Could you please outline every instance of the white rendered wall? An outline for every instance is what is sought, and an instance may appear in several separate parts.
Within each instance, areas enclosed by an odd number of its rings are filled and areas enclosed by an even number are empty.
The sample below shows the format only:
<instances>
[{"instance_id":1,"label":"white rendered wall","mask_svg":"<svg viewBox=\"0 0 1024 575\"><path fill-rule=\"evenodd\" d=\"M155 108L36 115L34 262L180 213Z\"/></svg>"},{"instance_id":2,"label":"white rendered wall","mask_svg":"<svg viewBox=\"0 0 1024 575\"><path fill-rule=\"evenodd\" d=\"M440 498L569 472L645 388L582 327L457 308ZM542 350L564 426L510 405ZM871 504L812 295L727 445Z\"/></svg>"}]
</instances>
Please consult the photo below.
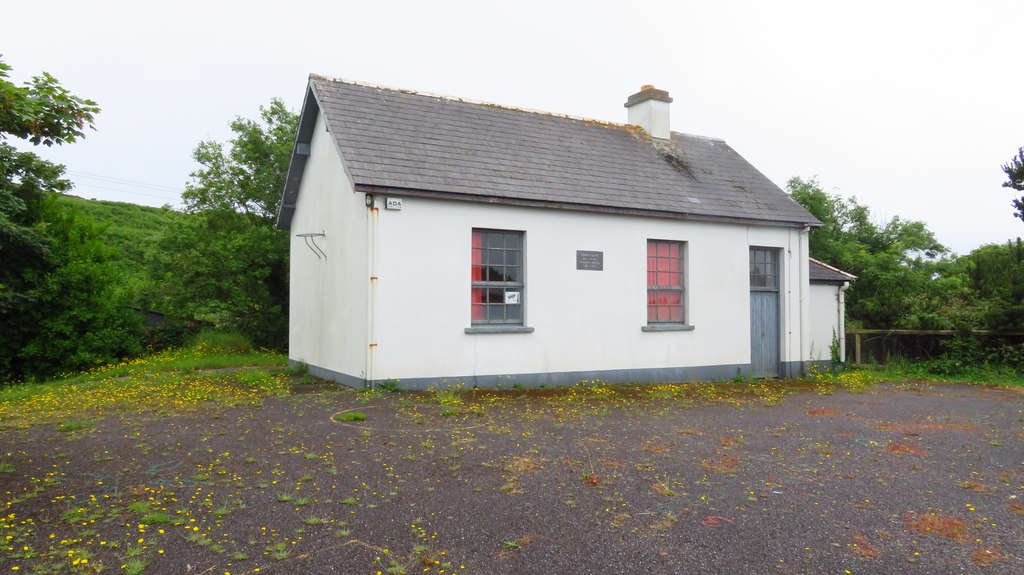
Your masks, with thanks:
<instances>
[{"instance_id":1,"label":"white rendered wall","mask_svg":"<svg viewBox=\"0 0 1024 575\"><path fill-rule=\"evenodd\" d=\"M373 378L390 379L732 365L750 364L749 246L775 247L782 251L781 336L783 361L805 360L810 344L800 313L810 305L806 271L806 234L799 229L695 222L405 197L402 211L381 210L376 255L378 283L375 300L374 340L377 344ZM525 325L536 328L532 334L465 334L470 324L471 229L488 228L525 231ZM687 241L687 322L695 326L693 331L641 332L646 322L646 243L648 239ZM575 270L576 250L602 251L604 255L604 271Z\"/></svg>"},{"instance_id":2,"label":"white rendered wall","mask_svg":"<svg viewBox=\"0 0 1024 575\"><path fill-rule=\"evenodd\" d=\"M830 348L834 332L842 344L844 336L841 320L841 310L839 302L840 286L827 284L810 284L811 304L813 311L811 319L810 338L812 345L812 351L808 359L815 361L830 361ZM845 358L841 354L841 360Z\"/></svg>"},{"instance_id":3,"label":"white rendered wall","mask_svg":"<svg viewBox=\"0 0 1024 575\"><path fill-rule=\"evenodd\" d=\"M367 227L368 217L363 194L354 192L350 177L345 171L333 139L320 116L317 120L311 143L311 154L306 165L290 230L290 292L289 359L356 377L365 377L368 337L367 298L368 294ZM324 237L310 238L326 252L326 259L317 257L297 233L325 233Z\"/></svg>"}]
</instances>

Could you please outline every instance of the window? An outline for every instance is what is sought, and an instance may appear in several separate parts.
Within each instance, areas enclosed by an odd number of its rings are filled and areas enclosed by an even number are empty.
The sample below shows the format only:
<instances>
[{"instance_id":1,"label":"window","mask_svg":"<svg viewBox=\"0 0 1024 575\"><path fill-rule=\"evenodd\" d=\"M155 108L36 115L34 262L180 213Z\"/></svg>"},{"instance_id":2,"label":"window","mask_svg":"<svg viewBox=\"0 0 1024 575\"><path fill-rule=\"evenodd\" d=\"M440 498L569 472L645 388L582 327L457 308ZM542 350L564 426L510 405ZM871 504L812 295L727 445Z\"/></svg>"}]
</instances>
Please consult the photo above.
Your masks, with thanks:
<instances>
[{"instance_id":1,"label":"window","mask_svg":"<svg viewBox=\"0 0 1024 575\"><path fill-rule=\"evenodd\" d=\"M471 317L473 325L488 324L502 324L523 325L524 290L523 273L523 232L495 230L474 229L472 233L472 278Z\"/></svg>"},{"instance_id":2,"label":"window","mask_svg":"<svg viewBox=\"0 0 1024 575\"><path fill-rule=\"evenodd\" d=\"M683 259L685 243L659 240L647 240L647 296L648 324L681 324L685 323L684 308L684 263Z\"/></svg>"},{"instance_id":3,"label":"window","mask_svg":"<svg viewBox=\"0 0 1024 575\"><path fill-rule=\"evenodd\" d=\"M779 291L779 268L778 264L779 254L778 250L773 248L750 248L750 285L752 290L759 291Z\"/></svg>"}]
</instances>

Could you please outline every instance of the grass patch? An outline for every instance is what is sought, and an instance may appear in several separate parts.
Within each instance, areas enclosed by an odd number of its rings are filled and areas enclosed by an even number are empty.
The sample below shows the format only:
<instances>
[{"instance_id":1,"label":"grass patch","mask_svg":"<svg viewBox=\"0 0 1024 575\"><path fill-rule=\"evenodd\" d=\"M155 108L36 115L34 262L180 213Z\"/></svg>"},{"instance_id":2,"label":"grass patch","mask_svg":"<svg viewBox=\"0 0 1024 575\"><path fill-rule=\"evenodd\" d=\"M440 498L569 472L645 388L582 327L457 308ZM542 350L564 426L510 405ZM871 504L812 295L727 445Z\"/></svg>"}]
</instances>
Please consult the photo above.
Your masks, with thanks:
<instances>
[{"instance_id":1,"label":"grass patch","mask_svg":"<svg viewBox=\"0 0 1024 575\"><path fill-rule=\"evenodd\" d=\"M203 330L189 341L189 346L200 351L206 351L218 354L246 354L252 352L252 344L246 337L240 334L232 332L225 332L213 330Z\"/></svg>"},{"instance_id":2,"label":"grass patch","mask_svg":"<svg viewBox=\"0 0 1024 575\"><path fill-rule=\"evenodd\" d=\"M347 412L339 414L334 417L335 421L366 421L366 416L363 412L354 411L352 412Z\"/></svg>"},{"instance_id":3,"label":"grass patch","mask_svg":"<svg viewBox=\"0 0 1024 575\"><path fill-rule=\"evenodd\" d=\"M283 542L278 543L267 547L266 550L267 554L274 560L281 561L291 556L291 554L287 544Z\"/></svg>"},{"instance_id":4,"label":"grass patch","mask_svg":"<svg viewBox=\"0 0 1024 575\"><path fill-rule=\"evenodd\" d=\"M90 422L84 421L69 421L65 422L61 422L57 427L58 431L68 433L84 429L90 428L94 425Z\"/></svg>"},{"instance_id":5,"label":"grass patch","mask_svg":"<svg viewBox=\"0 0 1024 575\"><path fill-rule=\"evenodd\" d=\"M289 378L279 369L287 365L285 356L271 352L250 350L244 353L227 353L215 352L206 347L173 349L128 361L100 367L91 371L44 383L20 384L0 387L0 421L19 423L56 422L60 431L69 432L93 426L81 416L91 412L123 410L174 412L193 409L208 403L231 405L257 402L266 396L287 394L290 386ZM239 368L230 372L212 371L222 368Z\"/></svg>"},{"instance_id":6,"label":"grass patch","mask_svg":"<svg viewBox=\"0 0 1024 575\"><path fill-rule=\"evenodd\" d=\"M170 524L172 520L168 513L158 512L156 513L150 513L145 515L141 518L140 522L147 525L157 525Z\"/></svg>"},{"instance_id":7,"label":"grass patch","mask_svg":"<svg viewBox=\"0 0 1024 575\"><path fill-rule=\"evenodd\" d=\"M126 575L139 575L144 572L149 562L147 559L137 558L126 559L124 564L123 571Z\"/></svg>"}]
</instances>

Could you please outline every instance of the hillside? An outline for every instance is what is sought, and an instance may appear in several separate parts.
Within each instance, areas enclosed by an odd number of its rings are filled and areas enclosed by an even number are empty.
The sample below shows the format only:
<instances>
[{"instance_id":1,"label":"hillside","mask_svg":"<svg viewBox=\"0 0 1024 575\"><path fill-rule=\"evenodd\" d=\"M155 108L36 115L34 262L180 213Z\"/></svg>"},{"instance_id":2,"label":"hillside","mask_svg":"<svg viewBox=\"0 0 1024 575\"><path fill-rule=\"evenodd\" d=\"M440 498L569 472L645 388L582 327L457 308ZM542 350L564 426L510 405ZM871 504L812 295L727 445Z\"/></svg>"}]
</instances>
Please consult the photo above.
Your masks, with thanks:
<instances>
[{"instance_id":1,"label":"hillside","mask_svg":"<svg viewBox=\"0 0 1024 575\"><path fill-rule=\"evenodd\" d=\"M126 203L102 200L92 200L69 195L62 195L57 199L60 203L71 207L79 214L89 216L96 222L107 227L104 235L109 245L117 249L121 256L121 261L118 266L121 273L124 288L137 295L146 283L146 256L154 247L168 228L185 215L167 208L158 208Z\"/></svg>"}]
</instances>

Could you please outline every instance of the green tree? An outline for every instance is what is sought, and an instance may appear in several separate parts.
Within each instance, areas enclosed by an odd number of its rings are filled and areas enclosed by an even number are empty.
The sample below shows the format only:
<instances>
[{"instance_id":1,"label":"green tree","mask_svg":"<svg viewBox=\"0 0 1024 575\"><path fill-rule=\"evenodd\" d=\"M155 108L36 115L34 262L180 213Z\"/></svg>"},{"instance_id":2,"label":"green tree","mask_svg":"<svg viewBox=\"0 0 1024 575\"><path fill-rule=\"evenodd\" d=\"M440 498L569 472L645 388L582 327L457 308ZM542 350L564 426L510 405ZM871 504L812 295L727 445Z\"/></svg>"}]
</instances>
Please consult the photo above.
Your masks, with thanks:
<instances>
[{"instance_id":1,"label":"green tree","mask_svg":"<svg viewBox=\"0 0 1024 575\"><path fill-rule=\"evenodd\" d=\"M226 145L211 141L200 142L192 156L203 168L191 174L192 178L182 196L188 212L198 212L212 210L234 211L272 224L276 218L298 125L298 116L286 108L282 100L273 98L268 106L260 106L260 121L238 117L229 125L236 136Z\"/></svg>"},{"instance_id":2,"label":"green tree","mask_svg":"<svg viewBox=\"0 0 1024 575\"><path fill-rule=\"evenodd\" d=\"M1019 237L1015 242L1010 240L1005 244L993 244L981 246L962 258L965 273L976 296L976 300L983 311L984 327L997 331L1024 331L1024 245Z\"/></svg>"},{"instance_id":3,"label":"green tree","mask_svg":"<svg viewBox=\"0 0 1024 575\"><path fill-rule=\"evenodd\" d=\"M1009 179L1001 185L1019 192L1024 191L1024 148L1019 148L1017 156L1013 158L1001 168ZM1015 210L1014 216L1024 221L1024 196L1012 200L1012 204Z\"/></svg>"},{"instance_id":4,"label":"green tree","mask_svg":"<svg viewBox=\"0 0 1024 575\"><path fill-rule=\"evenodd\" d=\"M865 327L886 328L952 328L954 323L972 320L960 314L944 314L943 309L954 304L955 295L962 290L961 280L954 274L949 277L942 272L954 264L948 255L948 249L939 243L924 223L895 217L886 222L876 223L871 216L870 209L853 199L825 192L815 179L805 180L794 176L787 183L787 190L792 197L820 220L823 226L811 232L809 242L811 256L859 276L852 284L847 296L847 311L852 321Z\"/></svg>"},{"instance_id":5,"label":"green tree","mask_svg":"<svg viewBox=\"0 0 1024 575\"><path fill-rule=\"evenodd\" d=\"M74 142L93 126L94 115L100 110L93 102L72 95L51 76L45 73L19 87L7 79L11 68L0 60L0 262L0 381L37 377L88 367L133 352L133 316L115 295L115 281L104 267L109 255L103 251L98 228L55 205L55 195L69 190L72 184L63 178L64 167L43 160L33 153L19 151L5 141L11 136L46 146Z\"/></svg>"},{"instance_id":6,"label":"green tree","mask_svg":"<svg viewBox=\"0 0 1024 575\"><path fill-rule=\"evenodd\" d=\"M203 168L194 172L182 196L190 216L172 227L161 241L152 256L153 290L151 296L160 308L180 317L199 319L221 328L239 331L259 345L280 349L287 345L288 265L288 235L275 229L275 220L285 180L299 117L286 109L282 101L274 98L268 106L260 108L260 121L238 118L230 124L235 135L227 144L205 141L196 146L193 156Z\"/></svg>"},{"instance_id":7,"label":"green tree","mask_svg":"<svg viewBox=\"0 0 1024 575\"><path fill-rule=\"evenodd\" d=\"M11 67L0 59L0 139L5 139L9 135L28 140L35 144L53 145L73 142L83 135L83 129L93 127L94 115L100 111L95 102L74 96L59 84L55 78L46 73L33 78L23 86L18 86L7 80Z\"/></svg>"}]
</instances>

